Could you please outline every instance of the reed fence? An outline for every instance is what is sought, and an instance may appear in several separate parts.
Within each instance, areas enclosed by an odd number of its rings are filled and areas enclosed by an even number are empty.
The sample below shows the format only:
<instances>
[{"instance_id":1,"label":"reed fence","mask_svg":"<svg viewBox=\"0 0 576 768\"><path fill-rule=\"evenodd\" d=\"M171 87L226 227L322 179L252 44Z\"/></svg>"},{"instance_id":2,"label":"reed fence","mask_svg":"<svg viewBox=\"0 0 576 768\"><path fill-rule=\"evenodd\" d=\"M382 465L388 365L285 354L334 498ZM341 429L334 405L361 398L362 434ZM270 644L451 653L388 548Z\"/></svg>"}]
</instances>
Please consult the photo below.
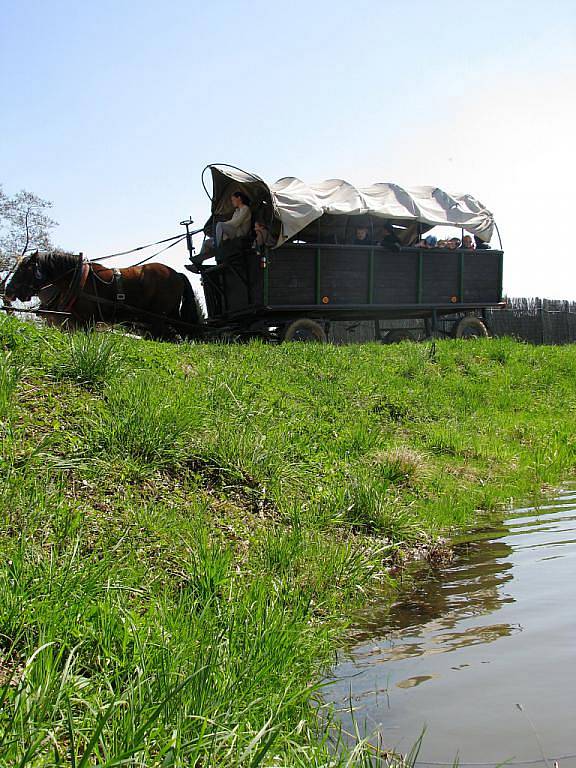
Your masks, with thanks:
<instances>
[{"instance_id":1,"label":"reed fence","mask_svg":"<svg viewBox=\"0 0 576 768\"><path fill-rule=\"evenodd\" d=\"M492 309L486 310L486 319L492 335L498 337L511 337L535 344L561 345L576 342L576 301L533 298L509 298L505 308ZM330 337L333 342L338 344L357 343L376 340L376 328L373 320L359 322L336 322L331 324ZM416 338L424 336L424 321L414 320L394 320L380 323L388 328L410 329ZM444 324L444 330L449 331L449 324Z\"/></svg>"}]
</instances>

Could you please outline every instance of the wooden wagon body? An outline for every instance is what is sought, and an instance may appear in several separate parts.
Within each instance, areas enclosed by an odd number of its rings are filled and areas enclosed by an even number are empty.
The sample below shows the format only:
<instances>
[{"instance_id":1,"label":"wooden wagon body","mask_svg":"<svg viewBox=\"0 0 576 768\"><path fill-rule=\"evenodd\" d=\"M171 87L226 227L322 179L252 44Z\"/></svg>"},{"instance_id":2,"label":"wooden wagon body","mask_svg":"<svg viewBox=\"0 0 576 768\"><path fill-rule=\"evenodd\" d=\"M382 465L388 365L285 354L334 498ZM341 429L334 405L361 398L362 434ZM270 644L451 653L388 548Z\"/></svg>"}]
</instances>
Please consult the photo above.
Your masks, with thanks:
<instances>
[{"instance_id":1,"label":"wooden wagon body","mask_svg":"<svg viewBox=\"0 0 576 768\"><path fill-rule=\"evenodd\" d=\"M221 264L202 268L202 277L209 323L216 325L234 322L274 323L300 317L318 318L327 320L352 319L422 318L463 312L495 306L501 302L503 254L500 250L464 250L404 248L394 251L379 247L289 243L262 256L251 250L231 255Z\"/></svg>"}]
</instances>

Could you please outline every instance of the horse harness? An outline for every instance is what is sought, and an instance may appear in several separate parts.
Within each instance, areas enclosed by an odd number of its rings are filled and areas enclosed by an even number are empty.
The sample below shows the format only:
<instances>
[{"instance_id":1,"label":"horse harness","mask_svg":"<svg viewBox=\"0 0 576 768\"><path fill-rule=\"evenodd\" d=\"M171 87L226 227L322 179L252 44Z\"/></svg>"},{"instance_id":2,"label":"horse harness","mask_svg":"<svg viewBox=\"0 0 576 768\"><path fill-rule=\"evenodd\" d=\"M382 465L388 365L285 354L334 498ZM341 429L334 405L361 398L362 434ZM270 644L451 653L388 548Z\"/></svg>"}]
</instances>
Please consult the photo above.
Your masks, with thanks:
<instances>
[{"instance_id":1,"label":"horse harness","mask_svg":"<svg viewBox=\"0 0 576 768\"><path fill-rule=\"evenodd\" d=\"M120 269L114 268L111 270L113 274L112 280L108 282L99 277L94 270L91 263L88 264L92 277L92 283L94 291L94 296L86 296L94 301L97 305L101 321L104 322L104 318L102 310L102 304L113 304L113 317L115 322L117 308L119 304L123 304L126 298L122 273ZM111 301L98 296L97 280L107 286L113 286L114 299Z\"/></svg>"},{"instance_id":2,"label":"horse harness","mask_svg":"<svg viewBox=\"0 0 576 768\"><path fill-rule=\"evenodd\" d=\"M61 292L57 290L48 298L44 300L43 304L47 307L55 305L58 312L67 313L72 313L74 305L84 289L91 270L90 264L86 261L80 261L78 265L75 269L70 283L65 291ZM53 285L49 284L39 289L43 291L49 290Z\"/></svg>"},{"instance_id":3,"label":"horse harness","mask_svg":"<svg viewBox=\"0 0 576 768\"><path fill-rule=\"evenodd\" d=\"M91 269L89 263L83 260L80 267L76 270L70 285L62 303L64 304L62 311L67 312L71 312L78 298L82 292L86 284Z\"/></svg>"},{"instance_id":4,"label":"horse harness","mask_svg":"<svg viewBox=\"0 0 576 768\"><path fill-rule=\"evenodd\" d=\"M95 300L102 320L103 320L101 304L104 300L98 296L97 281L109 286L114 283L113 291L114 295L113 301L115 314L117 305L124 303L126 298L123 277L120 269L115 268L111 270L113 274L112 280L108 282L99 277L92 268L92 264L83 260L78 265L66 290L62 293L58 292L45 302L46 306L57 304L57 311L74 315L74 307L77 301L81 297ZM84 291L90 275L92 279L94 296L87 295Z\"/></svg>"},{"instance_id":5,"label":"horse harness","mask_svg":"<svg viewBox=\"0 0 576 768\"><path fill-rule=\"evenodd\" d=\"M122 274L120 269L114 268L113 271L116 292L115 295L115 302L124 302L125 300L124 284Z\"/></svg>"}]
</instances>

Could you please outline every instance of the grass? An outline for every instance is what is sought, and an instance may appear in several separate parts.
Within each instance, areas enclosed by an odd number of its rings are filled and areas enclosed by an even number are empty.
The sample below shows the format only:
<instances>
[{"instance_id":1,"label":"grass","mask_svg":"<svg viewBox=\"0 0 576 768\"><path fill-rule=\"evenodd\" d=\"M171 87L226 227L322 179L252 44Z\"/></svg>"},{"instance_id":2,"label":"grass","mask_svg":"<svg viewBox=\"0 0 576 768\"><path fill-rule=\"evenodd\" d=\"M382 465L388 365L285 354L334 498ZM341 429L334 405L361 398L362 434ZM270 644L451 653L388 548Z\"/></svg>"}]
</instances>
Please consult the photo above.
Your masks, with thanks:
<instances>
[{"instance_id":1,"label":"grass","mask_svg":"<svg viewBox=\"0 0 576 768\"><path fill-rule=\"evenodd\" d=\"M319 700L321 682L355 608L377 595L391 594L397 564L486 511L539 493L544 485L570 477L576 464L576 348L536 348L508 340L437 341L434 356L425 345L331 347L308 345L167 345L108 334L66 334L6 318L0 325L0 763L28 768L54 766L374 766L388 763L364 742L346 747Z\"/></svg>"},{"instance_id":2,"label":"grass","mask_svg":"<svg viewBox=\"0 0 576 768\"><path fill-rule=\"evenodd\" d=\"M123 346L118 337L112 334L96 333L89 331L84 331L66 337L63 344L58 344L53 370L56 377L62 379L68 379L86 387L94 389L102 386L121 372L123 356Z\"/></svg>"}]
</instances>

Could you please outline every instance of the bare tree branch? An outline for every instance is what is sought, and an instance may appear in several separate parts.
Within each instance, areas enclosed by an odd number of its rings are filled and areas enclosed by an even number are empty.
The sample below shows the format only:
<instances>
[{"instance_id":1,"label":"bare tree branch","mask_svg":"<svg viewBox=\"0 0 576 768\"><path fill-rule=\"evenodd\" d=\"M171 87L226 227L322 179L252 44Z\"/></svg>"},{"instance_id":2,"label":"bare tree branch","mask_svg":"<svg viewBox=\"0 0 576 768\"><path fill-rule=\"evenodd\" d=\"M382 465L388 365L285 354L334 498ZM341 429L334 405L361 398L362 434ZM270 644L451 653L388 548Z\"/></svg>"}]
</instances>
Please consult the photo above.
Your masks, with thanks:
<instances>
[{"instance_id":1,"label":"bare tree branch","mask_svg":"<svg viewBox=\"0 0 576 768\"><path fill-rule=\"evenodd\" d=\"M0 269L6 269L13 265L19 257L25 255L30 249L35 248L44 250L53 247L50 238L50 231L58 224L47 215L47 211L53 204L24 189L12 196L6 195L0 185Z\"/></svg>"},{"instance_id":2,"label":"bare tree branch","mask_svg":"<svg viewBox=\"0 0 576 768\"><path fill-rule=\"evenodd\" d=\"M30 210L28 209L25 216L25 223L26 239L25 244L21 252L21 258L27 252L30 239L29 222L29 218Z\"/></svg>"}]
</instances>

